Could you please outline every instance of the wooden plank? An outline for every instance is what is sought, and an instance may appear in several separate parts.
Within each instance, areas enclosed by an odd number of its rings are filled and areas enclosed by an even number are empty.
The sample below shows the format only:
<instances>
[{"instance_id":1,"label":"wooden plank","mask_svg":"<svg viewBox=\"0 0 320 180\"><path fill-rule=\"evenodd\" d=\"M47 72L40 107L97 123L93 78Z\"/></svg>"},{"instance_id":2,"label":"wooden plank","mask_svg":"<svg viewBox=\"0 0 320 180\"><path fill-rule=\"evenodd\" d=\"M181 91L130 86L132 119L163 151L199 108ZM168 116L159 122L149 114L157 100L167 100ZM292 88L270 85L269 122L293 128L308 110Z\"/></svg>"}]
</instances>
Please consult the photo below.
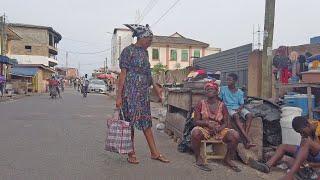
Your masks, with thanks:
<instances>
[{"instance_id":1,"label":"wooden plank","mask_svg":"<svg viewBox=\"0 0 320 180\"><path fill-rule=\"evenodd\" d=\"M172 106L174 106L181 109L188 111L190 110L191 103L190 98L191 92L175 92L169 91L168 98L168 104Z\"/></svg>"},{"instance_id":2,"label":"wooden plank","mask_svg":"<svg viewBox=\"0 0 320 180\"><path fill-rule=\"evenodd\" d=\"M280 89L287 88L298 88L309 87L316 88L320 88L320 84L308 83L299 83L295 84L276 84L276 87L279 87Z\"/></svg>"},{"instance_id":3,"label":"wooden plank","mask_svg":"<svg viewBox=\"0 0 320 180\"><path fill-rule=\"evenodd\" d=\"M174 137L179 137L181 140L183 136L183 131L185 126L186 118L182 115L178 113L169 113L168 111L166 119L166 125L167 129L174 133Z\"/></svg>"},{"instance_id":4,"label":"wooden plank","mask_svg":"<svg viewBox=\"0 0 320 180\"><path fill-rule=\"evenodd\" d=\"M307 87L308 102L308 109L309 119L313 119L313 111L312 100L312 96L311 87Z\"/></svg>"},{"instance_id":5,"label":"wooden plank","mask_svg":"<svg viewBox=\"0 0 320 180\"><path fill-rule=\"evenodd\" d=\"M200 93L192 93L192 107L195 107L201 100L206 98L204 94Z\"/></svg>"}]
</instances>

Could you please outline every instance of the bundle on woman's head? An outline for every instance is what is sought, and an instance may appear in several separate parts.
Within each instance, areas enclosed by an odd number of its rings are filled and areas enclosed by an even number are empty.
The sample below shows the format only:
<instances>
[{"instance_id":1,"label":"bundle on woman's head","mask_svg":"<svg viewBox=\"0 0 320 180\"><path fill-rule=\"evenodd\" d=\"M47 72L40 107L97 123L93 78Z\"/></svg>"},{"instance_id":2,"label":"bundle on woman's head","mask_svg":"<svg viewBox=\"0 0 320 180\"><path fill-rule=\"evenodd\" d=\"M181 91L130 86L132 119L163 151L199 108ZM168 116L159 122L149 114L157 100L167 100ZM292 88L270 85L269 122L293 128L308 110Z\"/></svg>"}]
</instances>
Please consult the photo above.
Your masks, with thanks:
<instances>
[{"instance_id":1,"label":"bundle on woman's head","mask_svg":"<svg viewBox=\"0 0 320 180\"><path fill-rule=\"evenodd\" d=\"M145 26L137 24L123 24L130 29L133 33L132 37L137 37L138 39L148 37L152 37L153 35L153 34L151 30L149 25L147 23Z\"/></svg>"}]
</instances>

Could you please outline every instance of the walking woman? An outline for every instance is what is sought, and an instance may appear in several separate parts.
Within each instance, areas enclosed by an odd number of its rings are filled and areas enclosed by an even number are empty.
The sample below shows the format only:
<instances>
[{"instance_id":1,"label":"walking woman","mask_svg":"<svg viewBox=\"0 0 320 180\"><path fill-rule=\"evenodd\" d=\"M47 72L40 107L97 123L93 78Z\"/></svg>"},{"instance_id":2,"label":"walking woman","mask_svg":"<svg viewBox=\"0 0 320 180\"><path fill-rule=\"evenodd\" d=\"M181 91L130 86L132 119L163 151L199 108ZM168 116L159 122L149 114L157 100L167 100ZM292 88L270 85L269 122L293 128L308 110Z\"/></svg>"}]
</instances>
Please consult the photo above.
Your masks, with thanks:
<instances>
[{"instance_id":1,"label":"walking woman","mask_svg":"<svg viewBox=\"0 0 320 180\"><path fill-rule=\"evenodd\" d=\"M132 37L137 37L137 42L126 47L120 55L119 64L121 71L119 78L118 91L117 89L116 108L122 108L125 120L131 122L132 126L132 141L134 141L134 127L139 130L142 130L148 143L151 155L151 159L166 163L170 161L164 157L158 150L156 146L151 127L152 127L152 122L150 106L149 88L152 84L158 96L161 98L161 88L153 83L147 49L151 45L153 34L148 25L144 26L135 24L125 24L133 33ZM135 150L128 154L128 162L134 164L138 164L139 162L135 154Z\"/></svg>"}]
</instances>

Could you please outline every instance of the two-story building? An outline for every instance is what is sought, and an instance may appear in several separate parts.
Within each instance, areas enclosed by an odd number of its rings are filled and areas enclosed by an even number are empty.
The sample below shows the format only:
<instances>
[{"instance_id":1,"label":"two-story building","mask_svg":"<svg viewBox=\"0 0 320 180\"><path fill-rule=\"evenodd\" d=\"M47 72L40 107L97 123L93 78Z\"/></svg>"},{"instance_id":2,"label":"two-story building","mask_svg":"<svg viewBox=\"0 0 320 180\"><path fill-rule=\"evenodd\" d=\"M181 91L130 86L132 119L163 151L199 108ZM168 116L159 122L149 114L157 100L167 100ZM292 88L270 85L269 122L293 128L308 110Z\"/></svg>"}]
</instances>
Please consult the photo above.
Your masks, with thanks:
<instances>
[{"instance_id":1,"label":"two-story building","mask_svg":"<svg viewBox=\"0 0 320 180\"><path fill-rule=\"evenodd\" d=\"M161 63L163 65L167 66L169 70L176 69L180 69L192 65L194 59L213 54L220 52L222 50L219 48L209 47L209 44L199 41L187 38L176 32L170 36L160 36L154 35L153 40L151 45L148 49L149 59L151 66L152 67L157 64ZM112 40L111 63L111 70L119 70L118 63L119 65L119 57L121 52L124 48L132 43L134 43L134 39L132 37L132 33L129 29L117 28L114 31Z\"/></svg>"},{"instance_id":2,"label":"two-story building","mask_svg":"<svg viewBox=\"0 0 320 180\"><path fill-rule=\"evenodd\" d=\"M11 78L9 76L12 65L16 63L17 62L13 59L11 59L5 55L9 54L8 53L8 44L9 44L13 41L19 41L22 39L17 33L7 26L2 27L2 17L0 17L0 26L1 30L4 30L4 33L0 33L0 43L1 41L0 50L1 53L0 58L0 75L4 76L7 80ZM4 37L1 36L4 35Z\"/></svg>"},{"instance_id":3,"label":"two-story building","mask_svg":"<svg viewBox=\"0 0 320 180\"><path fill-rule=\"evenodd\" d=\"M56 66L58 63L57 57L58 51L57 45L62 38L62 36L51 27L34 25L20 24L8 24L8 27L18 34L22 39L20 40L13 40L8 43L8 52L7 54L10 58L17 59L19 64L41 64L45 66L52 67Z\"/></svg>"},{"instance_id":4,"label":"two-story building","mask_svg":"<svg viewBox=\"0 0 320 180\"><path fill-rule=\"evenodd\" d=\"M154 36L153 38L152 45L148 49L149 59L152 67L157 64L161 63L163 65L167 66L169 70L175 69L179 69L187 67L192 65L194 59L209 55L214 54L222 50L219 48L215 48L209 47L209 44L199 41L184 37L177 32L170 36Z\"/></svg>"}]
</instances>

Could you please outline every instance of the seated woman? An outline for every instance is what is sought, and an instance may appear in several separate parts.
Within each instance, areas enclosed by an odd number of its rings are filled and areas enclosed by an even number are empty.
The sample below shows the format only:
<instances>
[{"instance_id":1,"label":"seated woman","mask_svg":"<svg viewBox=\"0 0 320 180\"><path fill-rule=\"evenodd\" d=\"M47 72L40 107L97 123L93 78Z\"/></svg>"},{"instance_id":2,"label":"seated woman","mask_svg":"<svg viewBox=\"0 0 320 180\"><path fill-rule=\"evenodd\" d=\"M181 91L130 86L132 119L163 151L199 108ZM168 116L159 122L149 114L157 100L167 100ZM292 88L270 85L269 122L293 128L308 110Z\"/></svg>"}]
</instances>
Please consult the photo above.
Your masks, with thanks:
<instances>
[{"instance_id":1,"label":"seated woman","mask_svg":"<svg viewBox=\"0 0 320 180\"><path fill-rule=\"evenodd\" d=\"M195 154L196 162L195 166L205 171L212 171L208 166L204 164L204 160L202 158L200 154L201 140L207 140L213 137L218 140L222 140L227 146L227 152L224 161L225 165L229 166L233 170L237 172L242 171L231 161L236 151L239 140L239 136L238 132L232 129L227 129L228 119L228 112L226 107L223 102L219 99L218 94L218 85L213 82L209 82L205 85L206 97L208 98L199 102L195 109L194 115L195 125L191 133L191 145L193 150Z\"/></svg>"}]
</instances>

